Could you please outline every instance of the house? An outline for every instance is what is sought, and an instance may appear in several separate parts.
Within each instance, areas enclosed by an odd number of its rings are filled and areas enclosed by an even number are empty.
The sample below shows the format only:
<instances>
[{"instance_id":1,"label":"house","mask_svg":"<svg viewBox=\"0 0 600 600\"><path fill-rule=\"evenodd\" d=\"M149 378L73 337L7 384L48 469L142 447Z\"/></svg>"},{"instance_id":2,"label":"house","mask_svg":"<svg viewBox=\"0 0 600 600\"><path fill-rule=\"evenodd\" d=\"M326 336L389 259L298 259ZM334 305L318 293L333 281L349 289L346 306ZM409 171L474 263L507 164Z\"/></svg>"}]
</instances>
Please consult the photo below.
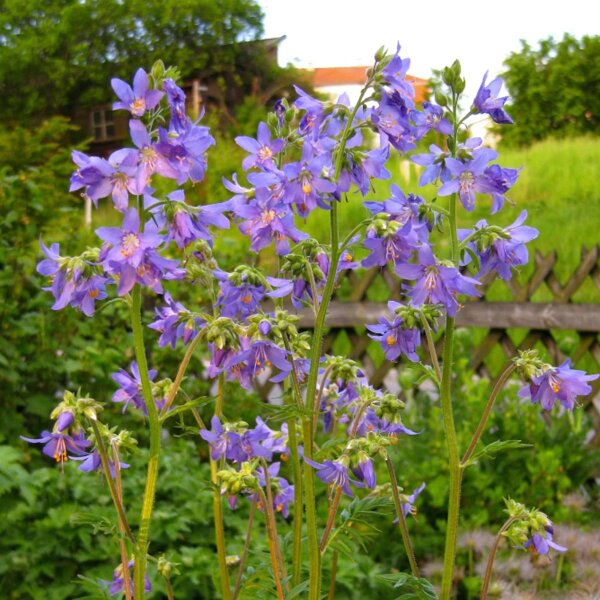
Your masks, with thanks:
<instances>
[{"instance_id":1,"label":"house","mask_svg":"<svg viewBox=\"0 0 600 600\"><path fill-rule=\"evenodd\" d=\"M310 69L306 70L307 75L315 90L328 95L333 98L337 98L341 94L345 92L349 95L351 103L355 103L366 80L366 73L370 66L347 66L345 67L325 67ZM415 101L417 104L423 102L426 98L428 90L428 80L408 75L406 79L413 84L415 91Z\"/></svg>"}]
</instances>

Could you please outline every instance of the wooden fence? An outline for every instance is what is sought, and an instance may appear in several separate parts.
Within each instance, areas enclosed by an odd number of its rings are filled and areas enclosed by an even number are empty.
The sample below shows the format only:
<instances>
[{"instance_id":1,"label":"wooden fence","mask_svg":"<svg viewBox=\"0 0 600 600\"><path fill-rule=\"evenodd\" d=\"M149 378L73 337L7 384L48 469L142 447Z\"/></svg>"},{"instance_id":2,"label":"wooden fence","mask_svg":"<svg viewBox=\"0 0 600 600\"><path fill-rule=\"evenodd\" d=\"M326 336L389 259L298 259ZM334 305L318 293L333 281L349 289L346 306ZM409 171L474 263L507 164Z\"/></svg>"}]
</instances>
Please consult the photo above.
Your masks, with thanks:
<instances>
[{"instance_id":1,"label":"wooden fence","mask_svg":"<svg viewBox=\"0 0 600 600\"><path fill-rule=\"evenodd\" d=\"M518 350L535 347L547 351L554 364L560 364L569 355L575 365L582 365L589 371L600 372L600 246L589 249L582 248L579 264L563 283L556 272L558 258L555 252L544 255L537 252L534 258L534 270L527 279L517 276L507 282L489 276L483 281L481 298L467 303L457 314L457 326L473 328L476 341L472 348L471 367L481 375L493 379ZM364 366L372 384L378 386L395 365L381 357L381 352L372 351L377 344L366 335L364 324L375 323L380 316L389 315L385 302L372 301L372 289L379 288L379 295L397 300L401 298L401 283L389 268L347 273L341 282L330 308L327 321L329 330L324 343L325 351L335 348L340 342L349 349L348 354ZM600 379L593 382L593 392L584 402L595 423L596 431L600 431ZM313 315L301 310L300 327L312 328ZM438 334L436 343L440 352L443 344L442 335ZM510 297L511 301L497 301L498 297ZM587 302L580 302L582 296Z\"/></svg>"}]
</instances>

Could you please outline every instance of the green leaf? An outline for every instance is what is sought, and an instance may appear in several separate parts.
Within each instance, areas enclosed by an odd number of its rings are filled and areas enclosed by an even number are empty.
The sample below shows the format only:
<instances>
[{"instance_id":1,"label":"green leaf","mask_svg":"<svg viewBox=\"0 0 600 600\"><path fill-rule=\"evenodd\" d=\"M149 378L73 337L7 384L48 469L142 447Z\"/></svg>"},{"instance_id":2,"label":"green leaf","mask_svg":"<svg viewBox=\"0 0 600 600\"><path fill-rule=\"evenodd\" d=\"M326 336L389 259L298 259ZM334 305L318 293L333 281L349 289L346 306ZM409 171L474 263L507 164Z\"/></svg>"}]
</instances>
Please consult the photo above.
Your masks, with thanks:
<instances>
[{"instance_id":1,"label":"green leaf","mask_svg":"<svg viewBox=\"0 0 600 600\"><path fill-rule=\"evenodd\" d=\"M472 456L463 466L466 467L474 464L483 458L494 458L499 453L508 450L523 448L532 446L533 445L521 442L521 440L495 440L495 441L482 448L481 450L475 452Z\"/></svg>"},{"instance_id":2,"label":"green leaf","mask_svg":"<svg viewBox=\"0 0 600 600\"><path fill-rule=\"evenodd\" d=\"M393 585L393 589L403 592L400 596L395 597L395 600L436 600L438 598L432 585L427 579L416 577L408 573L397 573L399 574L380 575L376 578L389 585Z\"/></svg>"}]
</instances>

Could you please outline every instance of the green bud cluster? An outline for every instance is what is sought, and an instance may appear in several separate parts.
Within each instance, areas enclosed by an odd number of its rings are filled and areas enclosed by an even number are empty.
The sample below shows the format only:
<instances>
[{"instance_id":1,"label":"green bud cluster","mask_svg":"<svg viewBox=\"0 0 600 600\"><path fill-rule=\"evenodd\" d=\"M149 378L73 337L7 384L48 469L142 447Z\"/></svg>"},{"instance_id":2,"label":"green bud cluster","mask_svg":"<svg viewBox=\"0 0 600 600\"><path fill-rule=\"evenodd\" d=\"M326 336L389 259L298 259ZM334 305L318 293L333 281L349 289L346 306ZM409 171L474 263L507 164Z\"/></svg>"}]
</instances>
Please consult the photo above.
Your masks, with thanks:
<instances>
[{"instance_id":1,"label":"green bud cluster","mask_svg":"<svg viewBox=\"0 0 600 600\"><path fill-rule=\"evenodd\" d=\"M137 447L137 441L128 430L123 430L117 431L117 426L110 428L105 424L100 422L97 422L98 429L104 441L110 446L116 446L119 450L134 451ZM96 436L94 431L91 428L88 437L95 445L96 443Z\"/></svg>"},{"instance_id":2,"label":"green bud cluster","mask_svg":"<svg viewBox=\"0 0 600 600\"><path fill-rule=\"evenodd\" d=\"M424 318L430 326L435 328L437 320L441 314L440 306L438 305L426 304L418 308L406 305L402 305L396 308L394 312L403 321L402 328L405 329L422 329L422 318Z\"/></svg>"},{"instance_id":3,"label":"green bud cluster","mask_svg":"<svg viewBox=\"0 0 600 600\"><path fill-rule=\"evenodd\" d=\"M521 546L536 533L545 534L548 527L552 527L552 522L546 514L536 509L529 509L524 505L509 498L504 500L507 506L506 511L511 519L515 520L503 534L511 543L517 546Z\"/></svg>"},{"instance_id":4,"label":"green bud cluster","mask_svg":"<svg viewBox=\"0 0 600 600\"><path fill-rule=\"evenodd\" d=\"M459 61L455 60L450 67L445 67L442 72L442 81L456 94L461 94L465 90L466 84L464 78L461 77L461 65Z\"/></svg>"},{"instance_id":5,"label":"green bud cluster","mask_svg":"<svg viewBox=\"0 0 600 600\"><path fill-rule=\"evenodd\" d=\"M359 365L353 360L338 356L328 356L323 365L325 369L331 368L330 379L332 381L336 381L340 380L347 382L356 380L362 373Z\"/></svg>"},{"instance_id":6,"label":"green bud cluster","mask_svg":"<svg viewBox=\"0 0 600 600\"><path fill-rule=\"evenodd\" d=\"M247 265L239 265L229 274L229 279L233 285L237 287L245 284L249 284L257 286L267 286L267 283L264 274L257 268Z\"/></svg>"},{"instance_id":7,"label":"green bud cluster","mask_svg":"<svg viewBox=\"0 0 600 600\"><path fill-rule=\"evenodd\" d=\"M80 396L81 392L79 389L75 395L71 391L66 390L63 395L63 399L54 409L50 415L52 419L57 419L63 412L72 412L75 422L79 427L83 418L93 420L97 420L97 414L103 410L103 405L92 398L87 396Z\"/></svg>"},{"instance_id":8,"label":"green bud cluster","mask_svg":"<svg viewBox=\"0 0 600 600\"><path fill-rule=\"evenodd\" d=\"M164 79L171 79L176 82L181 79L181 73L177 67L165 67L164 62L159 59L152 66L149 73L153 89L162 89Z\"/></svg>"},{"instance_id":9,"label":"green bud cluster","mask_svg":"<svg viewBox=\"0 0 600 600\"><path fill-rule=\"evenodd\" d=\"M376 416L391 423L402 423L400 413L405 407L405 403L399 398L393 394L389 393L384 393L374 404L374 408Z\"/></svg>"},{"instance_id":10,"label":"green bud cluster","mask_svg":"<svg viewBox=\"0 0 600 600\"><path fill-rule=\"evenodd\" d=\"M385 459L387 455L386 450L391 444L390 437L376 432L369 432L366 436L351 439L346 446L345 453L349 455L353 463L356 464L362 461L367 457L372 458L379 455Z\"/></svg>"},{"instance_id":11,"label":"green bud cluster","mask_svg":"<svg viewBox=\"0 0 600 600\"><path fill-rule=\"evenodd\" d=\"M258 479L254 473L256 466L256 461L242 463L239 470L229 467L218 471L217 475L221 488L221 493L231 496L239 495L239 493L257 490L259 486Z\"/></svg>"},{"instance_id":12,"label":"green bud cluster","mask_svg":"<svg viewBox=\"0 0 600 600\"><path fill-rule=\"evenodd\" d=\"M241 333L239 324L227 317L220 317L209 320L206 329L206 341L214 344L217 349L230 348L237 348L239 345L239 334Z\"/></svg>"},{"instance_id":13,"label":"green bud cluster","mask_svg":"<svg viewBox=\"0 0 600 600\"><path fill-rule=\"evenodd\" d=\"M180 563L171 562L171 561L167 559L165 555L161 555L158 559L157 564L157 570L160 575L168 579L172 575L177 575L181 573L177 568Z\"/></svg>"},{"instance_id":14,"label":"green bud cluster","mask_svg":"<svg viewBox=\"0 0 600 600\"><path fill-rule=\"evenodd\" d=\"M517 369L517 372L527 381L531 381L536 376L537 376L553 367L551 365L542 361L537 350L533 349L528 349L530 350L519 351L518 356L513 358L513 362Z\"/></svg>"},{"instance_id":15,"label":"green bud cluster","mask_svg":"<svg viewBox=\"0 0 600 600\"><path fill-rule=\"evenodd\" d=\"M170 392L173 385L173 381L168 378L151 383L152 396L155 401L160 401L167 398Z\"/></svg>"},{"instance_id":16,"label":"green bud cluster","mask_svg":"<svg viewBox=\"0 0 600 600\"><path fill-rule=\"evenodd\" d=\"M381 212L374 216L367 227L367 231L372 231L378 238L390 237L394 235L402 228L403 224L396 220L390 218L389 214Z\"/></svg>"},{"instance_id":17,"label":"green bud cluster","mask_svg":"<svg viewBox=\"0 0 600 600\"><path fill-rule=\"evenodd\" d=\"M502 228L498 226L488 226L482 228L476 229L473 233L470 239L476 246L479 253L485 252L496 240L501 239L509 240L511 236Z\"/></svg>"}]
</instances>

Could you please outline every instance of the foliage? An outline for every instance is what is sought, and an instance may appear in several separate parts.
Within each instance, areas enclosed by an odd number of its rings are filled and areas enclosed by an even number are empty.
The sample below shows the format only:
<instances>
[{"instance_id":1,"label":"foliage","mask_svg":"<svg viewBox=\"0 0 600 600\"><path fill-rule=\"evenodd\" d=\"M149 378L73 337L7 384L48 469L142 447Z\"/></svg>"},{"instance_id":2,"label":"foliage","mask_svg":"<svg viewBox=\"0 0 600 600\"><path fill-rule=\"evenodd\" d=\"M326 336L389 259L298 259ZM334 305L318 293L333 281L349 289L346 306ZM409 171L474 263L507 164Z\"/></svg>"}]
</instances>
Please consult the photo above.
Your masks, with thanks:
<instances>
[{"instance_id":1,"label":"foliage","mask_svg":"<svg viewBox=\"0 0 600 600\"><path fill-rule=\"evenodd\" d=\"M221 89L231 96L231 88L245 86L246 91L250 90L255 77L262 75L269 86L279 75L266 58L264 50L255 45L240 46L240 40L256 40L262 32L262 12L256 0L231 0L215 2L211 0L166 1L162 0L85 0L52 0L41 4L35 0L4 0L0 14L0 86L3 90L3 101L0 107L0 123L26 122L33 117L54 114L70 115L75 107L87 107L110 100L109 79L115 76L129 79L138 66L150 64L161 57L167 64L177 64L184 77L193 72L213 73L216 68L223 78ZM254 65L253 69L240 69L240 60L245 66Z\"/></svg>"},{"instance_id":2,"label":"foliage","mask_svg":"<svg viewBox=\"0 0 600 600\"><path fill-rule=\"evenodd\" d=\"M551 136L560 138L584 134L597 135L600 124L600 36L584 36L579 40L567 33L560 42L550 38L539 41L538 49L521 40L521 51L511 53L505 61L506 70L503 75L512 100L509 111L516 124L502 130L502 140L507 144L525 145Z\"/></svg>"},{"instance_id":3,"label":"foliage","mask_svg":"<svg viewBox=\"0 0 600 600\"><path fill-rule=\"evenodd\" d=\"M80 199L64 192L66 179L72 168L69 149L69 137L73 129L65 120L56 118L45 122L35 130L18 129L0 131L0 230L0 366L0 383L4 397L4 408L13 414L13 418L4 420L0 429L0 439L9 439L23 430L25 409L29 420L47 414L54 396L68 385L81 385L85 380L98 382L101 392L107 393L102 383L107 377L106 369L123 343L110 334L110 323L118 320L118 308L109 308L103 317L107 333L101 335L71 313L49 312L46 294L40 288L35 266L39 258L39 239L44 237L49 228L61 232L59 241L85 244L90 234L82 227L83 213ZM108 342L101 352L102 340Z\"/></svg>"}]
</instances>

